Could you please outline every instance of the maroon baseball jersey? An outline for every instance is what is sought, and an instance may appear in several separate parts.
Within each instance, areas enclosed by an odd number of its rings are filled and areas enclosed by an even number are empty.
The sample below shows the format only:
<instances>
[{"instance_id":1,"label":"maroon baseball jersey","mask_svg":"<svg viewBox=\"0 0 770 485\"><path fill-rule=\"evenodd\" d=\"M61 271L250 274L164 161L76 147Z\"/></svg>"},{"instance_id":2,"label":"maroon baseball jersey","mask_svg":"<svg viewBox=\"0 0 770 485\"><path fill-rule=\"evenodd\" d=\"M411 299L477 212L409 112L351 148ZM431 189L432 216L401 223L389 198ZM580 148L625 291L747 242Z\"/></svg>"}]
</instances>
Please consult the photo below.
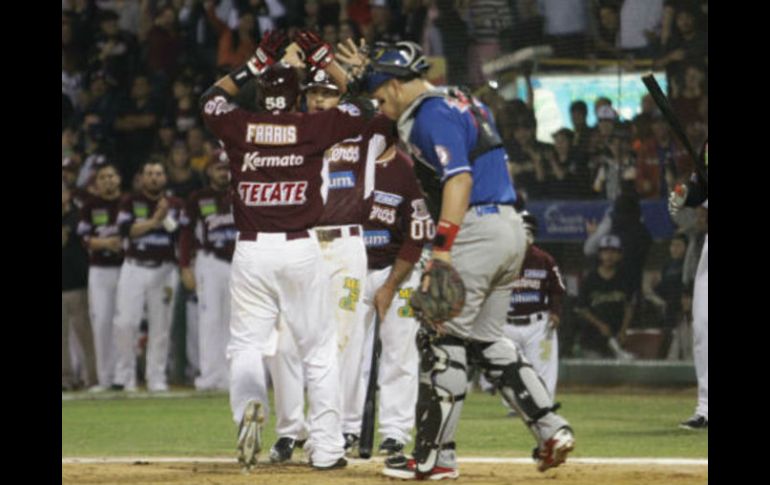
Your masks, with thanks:
<instances>
[{"instance_id":1,"label":"maroon baseball jersey","mask_svg":"<svg viewBox=\"0 0 770 485\"><path fill-rule=\"evenodd\" d=\"M375 160L393 140L394 123L384 116L378 115L371 119L357 136L343 140L326 150L323 162L328 165L329 181L329 191L324 210L318 225L360 224L366 219L368 206L364 201L370 197L375 185Z\"/></svg>"},{"instance_id":2,"label":"maroon baseball jersey","mask_svg":"<svg viewBox=\"0 0 770 485\"><path fill-rule=\"evenodd\" d=\"M87 249L90 238L120 237L117 221L120 199L109 200L94 196L92 196L81 209L77 232ZM89 251L89 263L94 266L113 267L121 266L123 260L123 253L106 250Z\"/></svg>"},{"instance_id":3,"label":"maroon baseball jersey","mask_svg":"<svg viewBox=\"0 0 770 485\"><path fill-rule=\"evenodd\" d=\"M435 235L435 226L428 211L425 200L413 171L410 160L398 150L391 159L376 162L375 188L369 209L369 215L364 224L364 235L368 258L368 268L373 269L381 269L391 265L398 258L415 263L419 260L423 245L432 240Z\"/></svg>"},{"instance_id":4,"label":"maroon baseball jersey","mask_svg":"<svg viewBox=\"0 0 770 485\"><path fill-rule=\"evenodd\" d=\"M214 88L204 97L203 119L210 131L222 141L230 162L232 186L234 190L234 219L238 231L289 232L311 228L317 224L323 210L328 188L323 182L322 173L323 153L330 145L362 132L364 121L357 109L353 110L347 105L313 114L293 112L284 113L256 112L247 111L230 102L223 90Z\"/></svg>"},{"instance_id":5,"label":"maroon baseball jersey","mask_svg":"<svg viewBox=\"0 0 770 485\"><path fill-rule=\"evenodd\" d=\"M170 233L162 226L152 230L137 238L130 237L130 228L136 222L146 221L152 217L159 201L150 199L141 193L132 193L124 196L120 203L117 221L121 236L128 239L128 246L126 250L126 257L148 262L176 261L175 247L178 228L174 233ZM169 205L168 215L179 224L180 218L184 203L181 199L174 197L166 197Z\"/></svg>"},{"instance_id":6,"label":"maroon baseball jersey","mask_svg":"<svg viewBox=\"0 0 770 485\"><path fill-rule=\"evenodd\" d=\"M222 191L215 191L211 186L192 193L189 197L181 218L182 227L180 234L180 266L189 267L193 251L199 249L212 253L218 258L227 261L231 261L234 249L237 232L234 224L232 193L229 187Z\"/></svg>"},{"instance_id":7,"label":"maroon baseball jersey","mask_svg":"<svg viewBox=\"0 0 770 485\"><path fill-rule=\"evenodd\" d=\"M515 281L511 297L511 305L508 313L509 317L529 315L538 312L548 310L558 315L561 311L561 301L566 289L557 265L555 261L551 255L534 245L530 245L527 250L523 264L520 277Z\"/></svg>"}]
</instances>

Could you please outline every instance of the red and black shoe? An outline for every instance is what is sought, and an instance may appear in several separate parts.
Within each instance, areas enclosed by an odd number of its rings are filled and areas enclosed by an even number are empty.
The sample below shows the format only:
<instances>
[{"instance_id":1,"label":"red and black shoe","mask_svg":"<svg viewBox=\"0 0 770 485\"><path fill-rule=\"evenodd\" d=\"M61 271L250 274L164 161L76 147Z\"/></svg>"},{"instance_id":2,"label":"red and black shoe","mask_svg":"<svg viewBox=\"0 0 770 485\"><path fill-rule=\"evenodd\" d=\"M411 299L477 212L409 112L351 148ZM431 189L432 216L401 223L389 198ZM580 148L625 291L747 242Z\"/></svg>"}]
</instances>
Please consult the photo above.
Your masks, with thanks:
<instances>
[{"instance_id":1,"label":"red and black shoe","mask_svg":"<svg viewBox=\"0 0 770 485\"><path fill-rule=\"evenodd\" d=\"M459 478L459 470L455 467L434 466L428 473L419 473L416 469L416 460L412 458L408 458L402 454L389 457L385 460L385 467L382 471L383 475L404 480L432 480L455 479Z\"/></svg>"}]
</instances>

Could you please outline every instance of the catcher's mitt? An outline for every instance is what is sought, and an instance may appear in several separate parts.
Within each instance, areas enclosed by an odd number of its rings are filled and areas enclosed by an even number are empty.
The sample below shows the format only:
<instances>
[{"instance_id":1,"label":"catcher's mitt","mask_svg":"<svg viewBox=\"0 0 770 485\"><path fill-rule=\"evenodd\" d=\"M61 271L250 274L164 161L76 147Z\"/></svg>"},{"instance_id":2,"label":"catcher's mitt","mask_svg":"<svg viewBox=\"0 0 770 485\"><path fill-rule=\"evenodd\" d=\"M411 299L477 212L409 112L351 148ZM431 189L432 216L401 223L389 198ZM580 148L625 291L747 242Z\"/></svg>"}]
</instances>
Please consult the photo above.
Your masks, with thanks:
<instances>
[{"instance_id":1,"label":"catcher's mitt","mask_svg":"<svg viewBox=\"0 0 770 485\"><path fill-rule=\"evenodd\" d=\"M459 315L465 303L465 287L459 274L451 264L440 260L431 260L422 275L420 285L412 294L410 302L416 317L421 323L429 325L439 324ZM425 288L425 281L428 277L427 288Z\"/></svg>"}]
</instances>

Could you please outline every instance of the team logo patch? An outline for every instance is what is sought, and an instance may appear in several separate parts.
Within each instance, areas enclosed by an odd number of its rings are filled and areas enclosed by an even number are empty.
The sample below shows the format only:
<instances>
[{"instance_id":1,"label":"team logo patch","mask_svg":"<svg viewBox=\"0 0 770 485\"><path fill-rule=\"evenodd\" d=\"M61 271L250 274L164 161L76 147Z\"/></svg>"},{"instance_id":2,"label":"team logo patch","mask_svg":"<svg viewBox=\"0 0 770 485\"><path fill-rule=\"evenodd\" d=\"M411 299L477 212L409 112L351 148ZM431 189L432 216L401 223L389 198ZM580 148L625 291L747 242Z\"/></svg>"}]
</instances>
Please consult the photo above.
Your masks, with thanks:
<instances>
[{"instance_id":1,"label":"team logo patch","mask_svg":"<svg viewBox=\"0 0 770 485\"><path fill-rule=\"evenodd\" d=\"M364 240L366 247L381 247L385 246L389 244L391 240L391 236L389 230L374 230L370 231L364 231Z\"/></svg>"},{"instance_id":2,"label":"team logo patch","mask_svg":"<svg viewBox=\"0 0 770 485\"><path fill-rule=\"evenodd\" d=\"M540 301L540 294L537 292L525 292L523 293L516 293L512 295L512 300L511 300L513 304L532 303L536 303Z\"/></svg>"},{"instance_id":3,"label":"team logo patch","mask_svg":"<svg viewBox=\"0 0 770 485\"><path fill-rule=\"evenodd\" d=\"M234 110L236 106L227 102L227 100L222 96L218 96L206 102L204 109L206 114L217 116L220 115L225 114Z\"/></svg>"},{"instance_id":4,"label":"team logo patch","mask_svg":"<svg viewBox=\"0 0 770 485\"><path fill-rule=\"evenodd\" d=\"M214 199L201 199L199 202L199 206L200 212L203 217L213 214L217 213L217 208L216 203Z\"/></svg>"},{"instance_id":5,"label":"team logo patch","mask_svg":"<svg viewBox=\"0 0 770 485\"><path fill-rule=\"evenodd\" d=\"M344 189L351 188L355 187L356 182L354 173L351 171L344 171L340 172L334 172L330 174L330 189Z\"/></svg>"},{"instance_id":6,"label":"team logo patch","mask_svg":"<svg viewBox=\"0 0 770 485\"><path fill-rule=\"evenodd\" d=\"M337 109L343 112L347 113L352 116L360 116L361 114L360 109L354 105L349 103L345 103L337 106Z\"/></svg>"},{"instance_id":7,"label":"team logo patch","mask_svg":"<svg viewBox=\"0 0 770 485\"><path fill-rule=\"evenodd\" d=\"M449 164L450 160L450 154L449 150L445 147L441 145L435 145L435 151L439 161L442 166L445 167Z\"/></svg>"},{"instance_id":8,"label":"team logo patch","mask_svg":"<svg viewBox=\"0 0 770 485\"><path fill-rule=\"evenodd\" d=\"M523 277L527 278L540 279L545 279L547 275L547 271L540 269L525 269Z\"/></svg>"},{"instance_id":9,"label":"team logo patch","mask_svg":"<svg viewBox=\"0 0 770 485\"><path fill-rule=\"evenodd\" d=\"M106 209L95 209L92 211L91 218L92 224L95 226L99 226L108 224L109 220L109 215Z\"/></svg>"},{"instance_id":10,"label":"team logo patch","mask_svg":"<svg viewBox=\"0 0 770 485\"><path fill-rule=\"evenodd\" d=\"M133 213L135 218L148 218L148 207L146 203L142 202L133 202Z\"/></svg>"},{"instance_id":11,"label":"team logo patch","mask_svg":"<svg viewBox=\"0 0 770 485\"><path fill-rule=\"evenodd\" d=\"M396 207L400 205L403 199L403 197L399 195L387 192L374 190L374 200L376 203L391 206Z\"/></svg>"},{"instance_id":12,"label":"team logo patch","mask_svg":"<svg viewBox=\"0 0 770 485\"><path fill-rule=\"evenodd\" d=\"M415 219L421 220L430 218L430 214L427 207L425 200L421 198L419 199L413 200L411 204L413 209L412 218Z\"/></svg>"},{"instance_id":13,"label":"team logo patch","mask_svg":"<svg viewBox=\"0 0 770 485\"><path fill-rule=\"evenodd\" d=\"M371 212L369 218L371 220L378 220L388 225L394 224L396 219L396 209L388 207L384 207L377 204L373 204Z\"/></svg>"},{"instance_id":14,"label":"team logo patch","mask_svg":"<svg viewBox=\"0 0 770 485\"><path fill-rule=\"evenodd\" d=\"M241 182L238 186L238 192L243 202L248 206L275 206L298 205L304 204L307 200L306 193L308 185L308 181L287 181L283 182L264 183L262 182Z\"/></svg>"}]
</instances>

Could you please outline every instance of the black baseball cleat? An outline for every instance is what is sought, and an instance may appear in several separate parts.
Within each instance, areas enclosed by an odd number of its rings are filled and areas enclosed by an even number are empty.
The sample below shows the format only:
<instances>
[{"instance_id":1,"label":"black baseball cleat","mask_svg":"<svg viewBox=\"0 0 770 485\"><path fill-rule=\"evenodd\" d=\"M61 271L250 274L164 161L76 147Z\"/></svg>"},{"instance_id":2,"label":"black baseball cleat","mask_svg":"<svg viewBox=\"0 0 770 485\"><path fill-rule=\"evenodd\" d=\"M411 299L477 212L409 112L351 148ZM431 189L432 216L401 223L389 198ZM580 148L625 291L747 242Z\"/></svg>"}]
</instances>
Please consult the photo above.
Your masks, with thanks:
<instances>
[{"instance_id":1,"label":"black baseball cleat","mask_svg":"<svg viewBox=\"0 0 770 485\"><path fill-rule=\"evenodd\" d=\"M708 429L708 419L703 416L699 415L695 415L683 422L678 426L683 429L696 430Z\"/></svg>"},{"instance_id":2,"label":"black baseball cleat","mask_svg":"<svg viewBox=\"0 0 770 485\"><path fill-rule=\"evenodd\" d=\"M348 463L344 457L340 457L336 462L331 465L327 466L318 466L311 463L311 465L314 469L324 471L345 468Z\"/></svg>"},{"instance_id":3,"label":"black baseball cleat","mask_svg":"<svg viewBox=\"0 0 770 485\"><path fill-rule=\"evenodd\" d=\"M344 449L346 454L352 454L357 447L358 449L359 441L359 436L355 434L351 433L343 433L343 437L345 442L344 445Z\"/></svg>"},{"instance_id":4,"label":"black baseball cleat","mask_svg":"<svg viewBox=\"0 0 770 485\"><path fill-rule=\"evenodd\" d=\"M296 441L289 437L280 437L271 448L270 453L270 459L271 463L282 463L291 460L294 448L296 447Z\"/></svg>"},{"instance_id":5,"label":"black baseball cleat","mask_svg":"<svg viewBox=\"0 0 770 485\"><path fill-rule=\"evenodd\" d=\"M404 448L404 444L398 441L393 438L387 438L380 444L378 452L382 455L386 455L390 456L398 453L402 453Z\"/></svg>"}]
</instances>

